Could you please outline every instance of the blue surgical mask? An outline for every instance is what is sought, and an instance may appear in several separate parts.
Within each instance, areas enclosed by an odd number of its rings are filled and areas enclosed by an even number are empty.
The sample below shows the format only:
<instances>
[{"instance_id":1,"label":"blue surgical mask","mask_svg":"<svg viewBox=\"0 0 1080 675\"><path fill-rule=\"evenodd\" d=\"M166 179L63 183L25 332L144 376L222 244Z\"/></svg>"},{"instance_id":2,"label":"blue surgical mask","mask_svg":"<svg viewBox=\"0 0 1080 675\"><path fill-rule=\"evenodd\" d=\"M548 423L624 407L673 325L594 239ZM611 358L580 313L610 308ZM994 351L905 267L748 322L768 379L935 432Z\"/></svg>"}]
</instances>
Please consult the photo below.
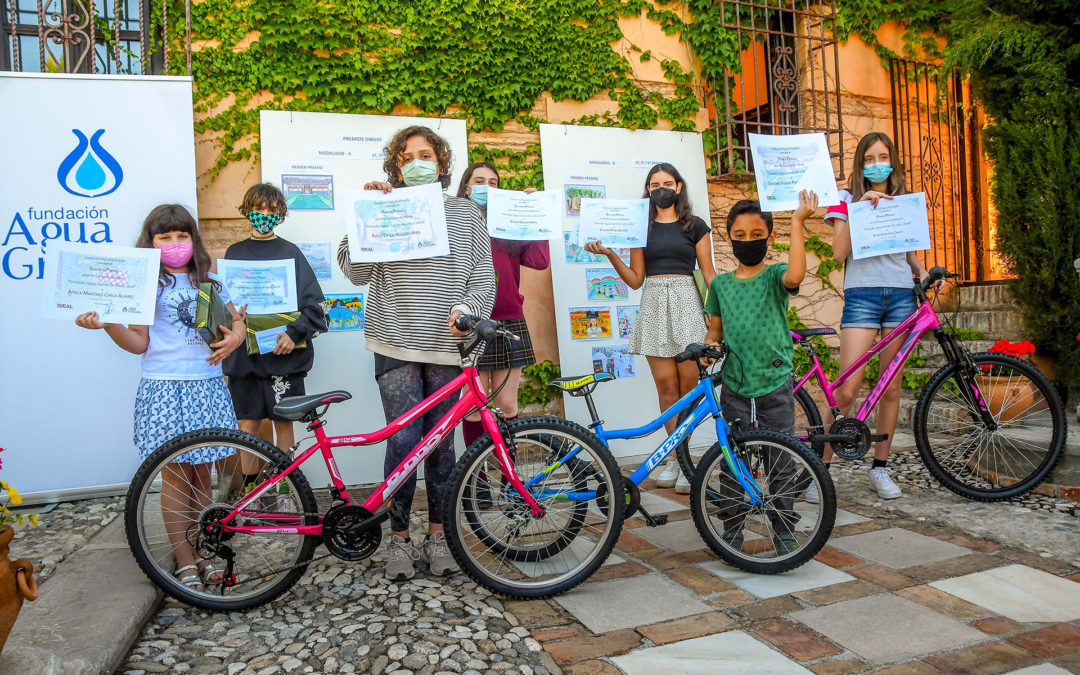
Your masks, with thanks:
<instances>
[{"instance_id":1,"label":"blue surgical mask","mask_svg":"<svg viewBox=\"0 0 1080 675\"><path fill-rule=\"evenodd\" d=\"M488 185L469 185L470 189L469 199L480 208L486 208L488 201Z\"/></svg>"},{"instance_id":2,"label":"blue surgical mask","mask_svg":"<svg viewBox=\"0 0 1080 675\"><path fill-rule=\"evenodd\" d=\"M414 160L401 168L402 178L407 186L414 186L430 184L434 182L438 176L438 170L436 162L421 160Z\"/></svg>"},{"instance_id":3,"label":"blue surgical mask","mask_svg":"<svg viewBox=\"0 0 1080 675\"><path fill-rule=\"evenodd\" d=\"M869 180L872 184L877 184L884 183L892 173L893 169L891 165L886 163L876 163L864 166L863 173L864 177Z\"/></svg>"}]
</instances>

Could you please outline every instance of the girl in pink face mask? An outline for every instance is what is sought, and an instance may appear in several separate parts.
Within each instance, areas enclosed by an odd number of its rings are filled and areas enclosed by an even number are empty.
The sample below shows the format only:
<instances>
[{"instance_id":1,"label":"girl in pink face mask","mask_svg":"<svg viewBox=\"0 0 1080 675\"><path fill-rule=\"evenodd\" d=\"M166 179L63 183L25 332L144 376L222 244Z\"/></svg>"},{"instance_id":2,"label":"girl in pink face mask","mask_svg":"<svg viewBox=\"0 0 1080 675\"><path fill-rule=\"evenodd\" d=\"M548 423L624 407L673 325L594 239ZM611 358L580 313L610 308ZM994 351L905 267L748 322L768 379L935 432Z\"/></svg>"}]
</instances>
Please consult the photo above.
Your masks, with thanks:
<instances>
[{"instance_id":1,"label":"girl in pink face mask","mask_svg":"<svg viewBox=\"0 0 1080 675\"><path fill-rule=\"evenodd\" d=\"M142 356L142 376L135 401L134 440L144 460L170 439L188 431L210 427L237 428L231 398L222 375L221 363L245 338L244 320L229 300L227 291L209 270L211 260L201 241L196 221L184 207L175 204L156 207L146 218L137 247L161 249L156 311L153 326L102 323L96 312L81 313L75 324L86 329L102 329L121 349ZM205 585L222 583L224 567L220 559L199 557L189 542L186 534L208 504L220 474L214 471L215 462L235 452L221 447L208 447L184 453L173 460L161 474L161 499L172 506L163 510L162 524L168 536L161 555L171 555L175 563L175 583L201 591ZM212 282L232 313L231 326L221 326L224 338L209 347L195 329L198 284Z\"/></svg>"}]
</instances>

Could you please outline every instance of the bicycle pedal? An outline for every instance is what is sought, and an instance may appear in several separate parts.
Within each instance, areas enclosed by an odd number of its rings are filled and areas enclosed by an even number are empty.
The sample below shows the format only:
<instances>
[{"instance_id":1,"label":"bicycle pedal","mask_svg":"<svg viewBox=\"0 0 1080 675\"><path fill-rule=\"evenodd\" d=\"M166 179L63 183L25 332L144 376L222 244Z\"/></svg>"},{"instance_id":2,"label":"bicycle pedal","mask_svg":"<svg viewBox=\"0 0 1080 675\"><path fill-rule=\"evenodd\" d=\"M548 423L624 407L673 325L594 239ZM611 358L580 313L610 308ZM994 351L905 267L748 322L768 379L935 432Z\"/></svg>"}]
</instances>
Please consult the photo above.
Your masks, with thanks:
<instances>
[{"instance_id":1,"label":"bicycle pedal","mask_svg":"<svg viewBox=\"0 0 1080 675\"><path fill-rule=\"evenodd\" d=\"M662 526L668 524L669 519L668 515L664 514L664 515L651 516L646 522L647 526L652 527Z\"/></svg>"},{"instance_id":2,"label":"bicycle pedal","mask_svg":"<svg viewBox=\"0 0 1080 675\"><path fill-rule=\"evenodd\" d=\"M882 442L889 440L889 434L873 434L875 435L870 435L869 440L871 443Z\"/></svg>"}]
</instances>

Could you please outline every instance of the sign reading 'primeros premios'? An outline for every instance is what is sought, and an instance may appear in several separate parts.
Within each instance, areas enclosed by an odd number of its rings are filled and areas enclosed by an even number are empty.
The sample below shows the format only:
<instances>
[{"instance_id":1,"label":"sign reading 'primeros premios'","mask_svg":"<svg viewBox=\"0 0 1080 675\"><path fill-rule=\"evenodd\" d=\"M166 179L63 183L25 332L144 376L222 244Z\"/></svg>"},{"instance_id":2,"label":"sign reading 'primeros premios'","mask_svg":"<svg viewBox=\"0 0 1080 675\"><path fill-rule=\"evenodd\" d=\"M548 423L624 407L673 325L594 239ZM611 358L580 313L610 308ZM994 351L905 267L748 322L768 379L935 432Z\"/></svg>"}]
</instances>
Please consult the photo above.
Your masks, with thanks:
<instances>
[{"instance_id":1,"label":"sign reading 'primeros premios'","mask_svg":"<svg viewBox=\"0 0 1080 675\"><path fill-rule=\"evenodd\" d=\"M0 390L0 406L7 419L22 422L4 427L5 476L23 492L47 495L71 489L94 489L128 483L139 461L132 440L132 404L140 373L139 357L119 351L102 332L79 330L70 319L44 319L41 310L49 246L62 242L87 245L135 246L144 218L153 207L163 203L181 203L195 213L196 201L191 85L190 78L52 75L1 73L0 78L0 125L9 132L0 137L0 303L17 322L0 352L0 368L8 384Z\"/></svg>"}]
</instances>

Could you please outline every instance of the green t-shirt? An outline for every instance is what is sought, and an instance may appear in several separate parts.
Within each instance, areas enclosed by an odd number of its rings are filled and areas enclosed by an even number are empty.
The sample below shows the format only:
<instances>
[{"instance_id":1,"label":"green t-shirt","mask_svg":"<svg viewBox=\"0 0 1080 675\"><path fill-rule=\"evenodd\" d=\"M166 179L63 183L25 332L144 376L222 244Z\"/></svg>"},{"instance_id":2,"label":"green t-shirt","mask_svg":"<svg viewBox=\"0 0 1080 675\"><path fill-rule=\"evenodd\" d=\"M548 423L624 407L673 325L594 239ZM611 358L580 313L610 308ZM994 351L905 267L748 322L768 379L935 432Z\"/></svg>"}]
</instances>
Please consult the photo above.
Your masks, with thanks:
<instances>
[{"instance_id":1,"label":"green t-shirt","mask_svg":"<svg viewBox=\"0 0 1080 675\"><path fill-rule=\"evenodd\" d=\"M724 366L723 384L742 396L750 399L770 393L785 383L792 370L793 346L787 321L787 311L790 297L798 294L798 288L788 290L782 280L788 266L783 263L770 265L754 277L747 279L736 278L733 272L718 275L712 280L705 309L705 313L722 318L724 342L733 353Z\"/></svg>"}]
</instances>

